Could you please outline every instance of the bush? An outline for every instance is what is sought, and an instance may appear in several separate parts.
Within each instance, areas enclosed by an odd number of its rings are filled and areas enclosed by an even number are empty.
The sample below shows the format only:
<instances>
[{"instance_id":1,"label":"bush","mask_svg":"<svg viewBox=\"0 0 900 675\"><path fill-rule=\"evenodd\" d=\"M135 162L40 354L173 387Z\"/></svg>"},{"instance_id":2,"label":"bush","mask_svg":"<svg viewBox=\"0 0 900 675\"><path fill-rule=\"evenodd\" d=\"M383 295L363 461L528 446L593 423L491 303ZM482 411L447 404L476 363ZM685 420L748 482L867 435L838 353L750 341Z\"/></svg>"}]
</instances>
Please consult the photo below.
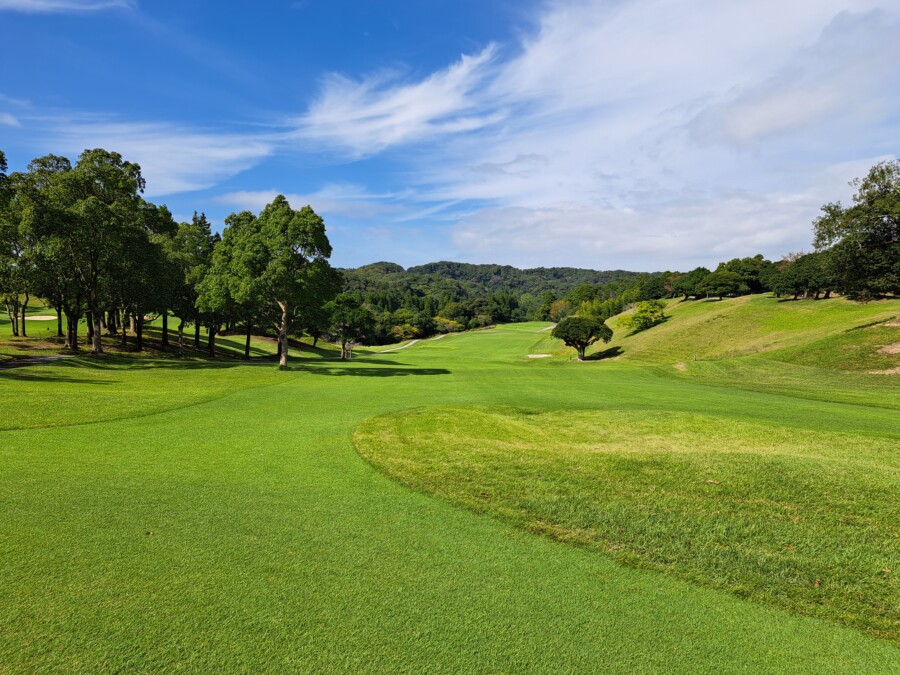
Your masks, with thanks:
<instances>
[{"instance_id":1,"label":"bush","mask_svg":"<svg viewBox=\"0 0 900 675\"><path fill-rule=\"evenodd\" d=\"M665 304L658 300L650 300L637 303L634 313L626 317L622 321L622 325L633 330L635 332L645 330L665 321L666 317L664 313Z\"/></svg>"}]
</instances>

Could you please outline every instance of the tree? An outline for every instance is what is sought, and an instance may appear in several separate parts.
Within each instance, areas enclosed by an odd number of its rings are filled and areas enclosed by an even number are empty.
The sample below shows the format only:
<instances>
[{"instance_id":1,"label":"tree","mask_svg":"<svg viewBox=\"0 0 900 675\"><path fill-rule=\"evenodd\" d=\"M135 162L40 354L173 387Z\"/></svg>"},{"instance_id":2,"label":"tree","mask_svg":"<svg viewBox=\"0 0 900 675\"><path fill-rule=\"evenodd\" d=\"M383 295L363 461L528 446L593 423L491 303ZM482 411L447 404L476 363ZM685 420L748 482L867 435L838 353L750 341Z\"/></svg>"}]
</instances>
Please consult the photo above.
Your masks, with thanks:
<instances>
[{"instance_id":1,"label":"tree","mask_svg":"<svg viewBox=\"0 0 900 675\"><path fill-rule=\"evenodd\" d=\"M75 167L58 173L53 188L65 218L48 222L49 234L59 240L73 275L78 280L90 316L93 354L102 354L101 330L102 316L108 299L104 294L111 284L110 273L117 259L127 255L126 244L128 231L141 226L139 193L143 191L144 184L139 165L126 161L117 153L93 148L82 153Z\"/></svg>"},{"instance_id":2,"label":"tree","mask_svg":"<svg viewBox=\"0 0 900 675\"><path fill-rule=\"evenodd\" d=\"M262 276L268 261L268 250L259 232L259 224L255 216L248 211L227 216L221 240L215 244L208 272L199 285L197 305L201 312L210 317L211 349L214 344L215 325L224 318L231 317L243 321L245 326L245 342L244 359L249 360L252 329L266 306L265 289L262 282Z\"/></svg>"},{"instance_id":3,"label":"tree","mask_svg":"<svg viewBox=\"0 0 900 675\"><path fill-rule=\"evenodd\" d=\"M549 308L549 314L551 321L558 322L567 317L572 311L572 306L568 299L560 299L562 300L557 300L552 303Z\"/></svg>"},{"instance_id":4,"label":"tree","mask_svg":"<svg viewBox=\"0 0 900 675\"><path fill-rule=\"evenodd\" d=\"M603 321L587 317L566 317L555 326L551 334L555 338L562 340L566 345L577 350L579 360L585 360L585 349L599 340L609 343L613 335L612 331Z\"/></svg>"},{"instance_id":5,"label":"tree","mask_svg":"<svg viewBox=\"0 0 900 675\"><path fill-rule=\"evenodd\" d=\"M822 205L822 215L814 221L815 245L818 250L829 250L829 265L835 276L836 289L854 299L863 300L884 293L900 293L900 159L878 163L872 167L864 178L856 178L849 184L857 190L853 197L854 206L844 207L838 202Z\"/></svg>"},{"instance_id":6,"label":"tree","mask_svg":"<svg viewBox=\"0 0 900 675\"><path fill-rule=\"evenodd\" d=\"M163 246L173 278L168 305L175 317L179 318L178 335L178 348L180 356L184 355L184 327L193 322L195 326L194 346L199 348L200 315L197 304L199 286L208 272L217 236L212 233L210 224L203 213L199 215L195 212L190 223L179 223L172 237L163 239Z\"/></svg>"},{"instance_id":7,"label":"tree","mask_svg":"<svg viewBox=\"0 0 900 675\"><path fill-rule=\"evenodd\" d=\"M260 289L273 313L280 347L279 366L286 367L288 357L288 338L303 310L311 305L323 304L336 294L335 282L337 275L327 263L332 249L325 232L324 222L309 205L294 211L283 195L278 195L273 202L265 207L256 220L252 234L235 243L236 255L242 255L245 250L252 248L251 256L264 255L264 263L257 277Z\"/></svg>"},{"instance_id":8,"label":"tree","mask_svg":"<svg viewBox=\"0 0 900 675\"><path fill-rule=\"evenodd\" d=\"M666 320L664 312L665 306L665 302L658 300L648 300L637 303L635 311L621 320L622 325L633 330L635 332L646 330Z\"/></svg>"},{"instance_id":9,"label":"tree","mask_svg":"<svg viewBox=\"0 0 900 675\"><path fill-rule=\"evenodd\" d=\"M700 293L699 286L706 277L711 273L710 270L704 267L698 267L686 274L682 275L675 280L673 287L674 291L682 295L686 298L690 296L695 296Z\"/></svg>"},{"instance_id":10,"label":"tree","mask_svg":"<svg viewBox=\"0 0 900 675\"><path fill-rule=\"evenodd\" d=\"M698 284L697 289L700 293L717 296L740 292L742 288L742 283L740 275L735 272L727 270L718 270L709 274Z\"/></svg>"},{"instance_id":11,"label":"tree","mask_svg":"<svg viewBox=\"0 0 900 675\"><path fill-rule=\"evenodd\" d=\"M370 310L363 306L358 298L354 294L342 293L325 305L331 317L331 333L341 346L341 360L352 359L352 347L354 343L362 340L372 332L376 321Z\"/></svg>"}]
</instances>

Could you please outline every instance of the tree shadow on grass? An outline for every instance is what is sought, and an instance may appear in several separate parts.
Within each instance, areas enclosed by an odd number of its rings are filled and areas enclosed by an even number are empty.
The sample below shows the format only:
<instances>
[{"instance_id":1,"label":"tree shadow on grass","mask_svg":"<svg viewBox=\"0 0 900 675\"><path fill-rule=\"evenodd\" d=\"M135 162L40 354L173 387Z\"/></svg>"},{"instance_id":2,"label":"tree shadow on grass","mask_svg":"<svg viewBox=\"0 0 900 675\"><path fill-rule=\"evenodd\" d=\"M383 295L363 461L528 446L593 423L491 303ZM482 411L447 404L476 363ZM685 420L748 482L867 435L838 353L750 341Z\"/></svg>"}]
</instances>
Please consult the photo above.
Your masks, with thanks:
<instances>
[{"instance_id":1,"label":"tree shadow on grass","mask_svg":"<svg viewBox=\"0 0 900 675\"><path fill-rule=\"evenodd\" d=\"M603 350L592 353L585 358L585 361L598 361L617 357L624 353L624 350L619 346L615 346Z\"/></svg>"},{"instance_id":2,"label":"tree shadow on grass","mask_svg":"<svg viewBox=\"0 0 900 675\"><path fill-rule=\"evenodd\" d=\"M351 365L340 367L321 365L304 364L288 368L293 371L305 372L316 375L335 376L368 377L393 377L416 376L435 376L452 374L450 370L438 368L398 367L398 364L394 364L390 367L375 367Z\"/></svg>"},{"instance_id":3,"label":"tree shadow on grass","mask_svg":"<svg viewBox=\"0 0 900 675\"><path fill-rule=\"evenodd\" d=\"M0 381L44 382L53 383L80 384L103 385L118 384L117 380L104 380L93 378L76 377L56 372L46 372L30 369L24 370L16 369L0 370Z\"/></svg>"}]
</instances>

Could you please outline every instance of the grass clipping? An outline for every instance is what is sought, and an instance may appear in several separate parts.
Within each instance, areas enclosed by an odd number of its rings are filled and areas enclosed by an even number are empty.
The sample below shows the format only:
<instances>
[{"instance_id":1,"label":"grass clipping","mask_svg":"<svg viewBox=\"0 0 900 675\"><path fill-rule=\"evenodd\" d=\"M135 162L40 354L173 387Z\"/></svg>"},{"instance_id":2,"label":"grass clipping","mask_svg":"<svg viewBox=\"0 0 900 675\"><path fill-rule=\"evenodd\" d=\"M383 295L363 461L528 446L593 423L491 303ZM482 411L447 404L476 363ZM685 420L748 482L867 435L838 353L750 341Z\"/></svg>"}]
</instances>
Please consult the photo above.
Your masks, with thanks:
<instances>
[{"instance_id":1,"label":"grass clipping","mask_svg":"<svg viewBox=\"0 0 900 675\"><path fill-rule=\"evenodd\" d=\"M359 453L390 476L407 485L553 538L600 550L625 564L658 570L766 604L860 628L878 637L900 641L897 607L900 552L895 527L900 520L898 466L895 439L806 430L699 414L613 410L539 413L497 408L424 408L373 418L360 425L354 436Z\"/></svg>"}]
</instances>

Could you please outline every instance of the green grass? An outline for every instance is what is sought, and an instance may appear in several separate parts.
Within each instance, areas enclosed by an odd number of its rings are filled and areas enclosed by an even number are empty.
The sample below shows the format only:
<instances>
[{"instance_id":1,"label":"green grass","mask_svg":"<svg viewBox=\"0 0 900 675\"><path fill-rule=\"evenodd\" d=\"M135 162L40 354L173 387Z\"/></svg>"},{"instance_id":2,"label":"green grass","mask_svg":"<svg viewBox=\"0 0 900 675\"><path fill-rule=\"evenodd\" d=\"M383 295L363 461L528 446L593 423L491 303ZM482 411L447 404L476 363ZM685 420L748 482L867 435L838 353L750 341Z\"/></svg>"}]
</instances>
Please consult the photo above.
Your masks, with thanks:
<instances>
[{"instance_id":1,"label":"green grass","mask_svg":"<svg viewBox=\"0 0 900 675\"><path fill-rule=\"evenodd\" d=\"M772 485L787 506L809 502L827 518L833 502L789 494L790 475L773 477L762 469L776 460L810 481L810 466L846 468L823 475L821 486L856 487L865 461L872 462L869 493L842 493L852 514L890 483L895 451L878 460L879 444L898 440L896 410L703 383L667 365L629 358L580 364L563 357L529 361L524 355L558 349L537 324L522 324L427 341L390 354L360 349L352 362L339 362L330 350L302 352L290 371L278 371L271 360L180 361L162 353L77 359L0 372L0 477L0 671L373 671L486 672L604 671L895 672L900 670L900 648L885 629L859 630L840 599L854 584L829 575L789 612L784 601L740 597L728 583L721 585L632 559L530 533L505 515L483 514L392 480L363 460L352 447L353 430L368 419L420 408L477 410L490 407L526 409L546 418L605 422L615 434L631 434L636 448L653 435L637 421L624 432L616 420L654 420L663 426L692 418L731 432L751 446L762 436L806 438L816 454L669 455L658 446L659 461L687 474L711 467L727 479L693 486L737 528L745 513L728 495ZM869 570L875 560L870 538L852 542L847 554L816 538L819 514L794 527L789 517L764 526L794 544L791 568L798 578L850 556L853 570ZM857 585L869 611L883 600L896 619L896 591L875 592L868 576ZM721 535L726 561L752 555L727 530ZM885 531L876 508L871 528L842 522L838 534ZM673 517L659 521L672 531L673 558L686 537ZM675 491L651 493L647 500L682 502ZM804 385L827 399L830 388L811 379ZM822 437L836 442L832 449L816 447Z\"/></svg>"},{"instance_id":2,"label":"green grass","mask_svg":"<svg viewBox=\"0 0 900 675\"><path fill-rule=\"evenodd\" d=\"M454 407L417 409L374 418L360 426L354 438L360 453L386 473L405 484L555 538L595 548L624 563L654 569L795 612L828 618L895 640L900 639L896 604L900 587L891 568L900 558L896 527L900 520L898 435L848 433L797 428L769 422L735 420L712 415L635 410L541 412Z\"/></svg>"}]
</instances>

